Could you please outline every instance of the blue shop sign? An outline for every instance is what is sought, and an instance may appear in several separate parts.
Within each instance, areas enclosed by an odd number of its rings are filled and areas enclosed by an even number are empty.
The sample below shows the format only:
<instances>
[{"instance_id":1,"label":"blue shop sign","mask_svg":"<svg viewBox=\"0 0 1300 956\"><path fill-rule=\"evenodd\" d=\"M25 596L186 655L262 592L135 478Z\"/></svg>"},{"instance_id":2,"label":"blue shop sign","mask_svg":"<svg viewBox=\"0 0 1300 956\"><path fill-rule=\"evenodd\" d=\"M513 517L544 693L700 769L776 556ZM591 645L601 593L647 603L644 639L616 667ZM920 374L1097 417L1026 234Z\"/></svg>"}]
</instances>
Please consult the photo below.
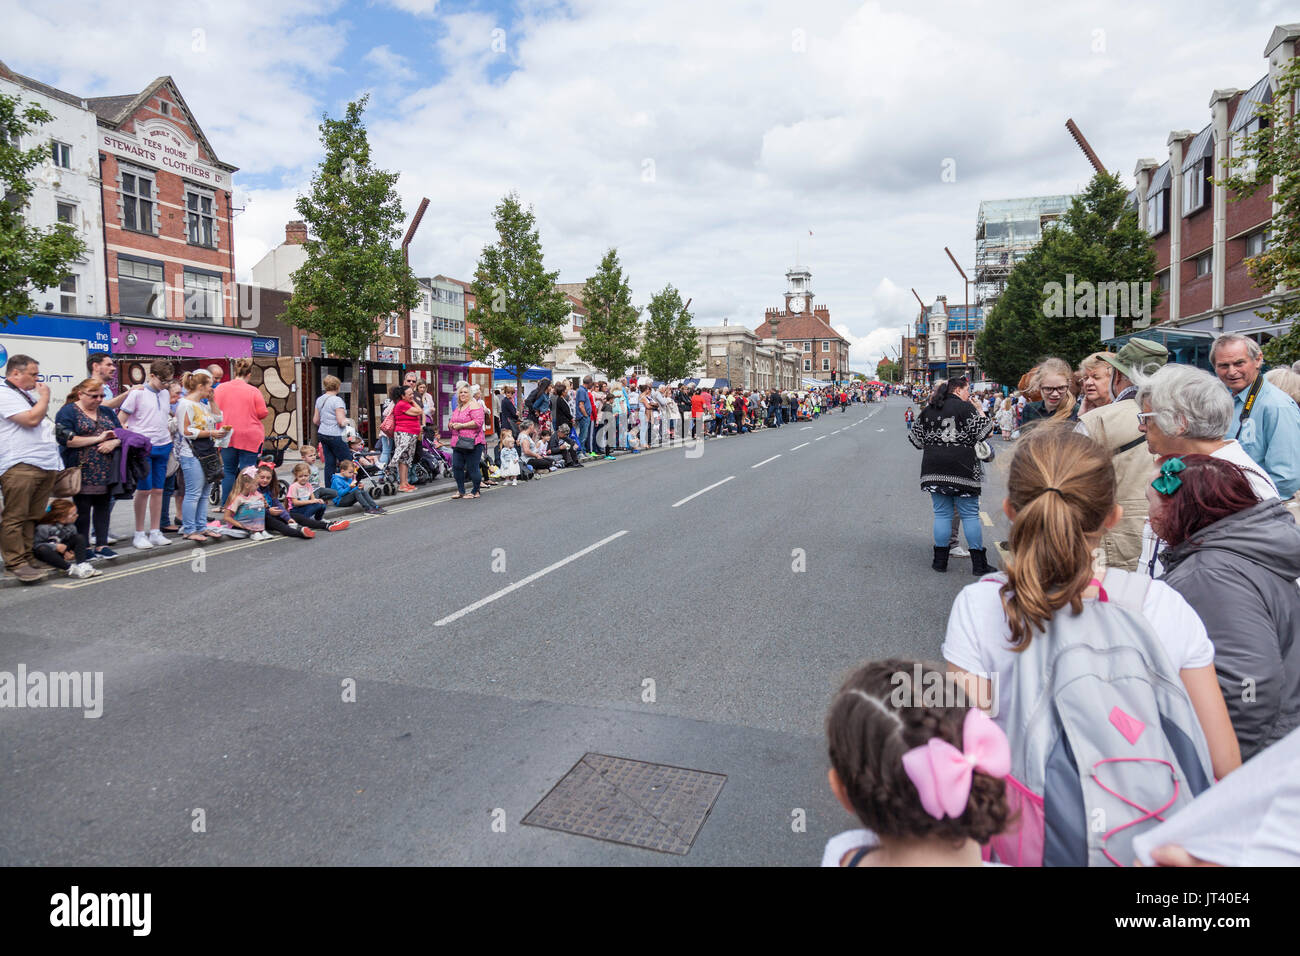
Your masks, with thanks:
<instances>
[{"instance_id":1,"label":"blue shop sign","mask_svg":"<svg viewBox=\"0 0 1300 956\"><path fill-rule=\"evenodd\" d=\"M18 315L13 322L0 327L0 334L34 336L86 341L88 352L108 354L111 350L111 330L109 322L80 319L54 315L35 314L31 315Z\"/></svg>"},{"instance_id":2,"label":"blue shop sign","mask_svg":"<svg viewBox=\"0 0 1300 956\"><path fill-rule=\"evenodd\" d=\"M280 343L278 337L273 337L263 338L253 337L251 344L251 350L254 355L265 355L278 356L280 353Z\"/></svg>"}]
</instances>

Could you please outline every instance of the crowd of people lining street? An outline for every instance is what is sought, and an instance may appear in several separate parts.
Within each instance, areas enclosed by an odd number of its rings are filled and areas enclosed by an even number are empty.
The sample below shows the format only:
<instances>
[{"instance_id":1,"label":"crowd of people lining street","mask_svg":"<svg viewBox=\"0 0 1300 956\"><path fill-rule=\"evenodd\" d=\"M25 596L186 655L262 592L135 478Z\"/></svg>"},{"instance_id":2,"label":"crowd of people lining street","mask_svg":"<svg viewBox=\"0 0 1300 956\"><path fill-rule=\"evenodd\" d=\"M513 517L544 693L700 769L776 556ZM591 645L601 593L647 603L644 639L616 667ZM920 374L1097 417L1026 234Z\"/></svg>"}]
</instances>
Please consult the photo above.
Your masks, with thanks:
<instances>
[{"instance_id":1,"label":"crowd of people lining street","mask_svg":"<svg viewBox=\"0 0 1300 956\"><path fill-rule=\"evenodd\" d=\"M965 533L977 582L963 588L952 607L942 649L945 672L917 661L891 660L864 665L844 683L827 715L831 789L866 829L846 832L828 843L823 865L1084 865L1131 864L1140 852L1134 834L1200 800L1215 801L1220 821L1201 845L1232 844L1236 863L1300 865L1300 824L1294 801L1300 745L1300 365L1263 372L1261 347L1248 337L1229 334L1217 338L1209 355L1214 372L1172 363L1162 344L1133 338L1116 353L1093 353L1075 371L1060 358L1045 358L1011 390L972 393L964 377L913 390L921 411L905 410L911 443L923 451L920 485L933 499L933 570L946 573L959 526ZM997 454L993 434L1016 443L1006 472L1007 568L1000 573L987 562L978 500L985 466ZM1184 846L1151 846L1149 862L1189 866L1201 861ZM1286 772L1238 769L1253 759Z\"/></svg>"},{"instance_id":2,"label":"crowd of people lining street","mask_svg":"<svg viewBox=\"0 0 1300 956\"><path fill-rule=\"evenodd\" d=\"M862 826L829 842L823 865L1128 864L1135 858L1137 829L1231 788L1240 807L1244 763L1284 749L1293 765L1300 754L1300 367L1264 371L1260 347L1248 337L1224 334L1210 352L1214 373L1170 362L1162 345L1139 339L1071 366L1046 357L1012 389L972 392L964 377L909 390L908 438L922 453L921 488L932 497L934 572L947 572L959 531L965 535L977 581L962 589L952 606L942 648L946 671L909 659L877 661L855 671L834 697L827 718L830 787ZM57 569L84 578L116 555L107 529L115 501L132 499L136 549L167 546L176 534L200 543L229 536L308 538L348 528L340 507L382 513L360 477L396 470L400 495L428 458L455 476L458 500L478 498L483 487L583 466L586 459L780 426L880 398L881 389L861 387L786 392L596 381L539 383L521 400L509 383L488 397L466 382L457 383L447 443L437 434L428 387L411 374L385 405L378 449L365 448L329 376L313 413L319 447L305 446L287 487L261 454L267 410L244 359L224 384L218 368L175 377L168 361L152 364L147 384L114 394L112 358L97 357L52 420L35 361L11 356L0 396L0 534L6 573L30 583ZM990 564L978 508L986 465L1011 441L1003 510L1011 524L1002 571ZM1300 824L1293 813L1273 822L1284 839L1243 835L1245 862L1297 862ZM1098 834L1084 808L1105 800L1124 819ZM1156 862L1197 863L1179 846L1152 851ZM219 483L219 518L207 511L213 483ZM498 437L489 457L486 434L490 420Z\"/></svg>"},{"instance_id":3,"label":"crowd of people lining street","mask_svg":"<svg viewBox=\"0 0 1300 956\"><path fill-rule=\"evenodd\" d=\"M341 381L327 374L312 414L316 443L303 442L290 476L278 474L283 455L269 455L264 422L269 413L260 391L250 383L252 361L236 359L229 382L218 365L179 376L166 359L151 363L146 383L114 393L115 361L99 353L87 360L88 377L70 389L65 404L50 416L48 387L38 382L39 363L24 354L9 357L0 394L0 489L5 500L0 525L5 571L23 583L34 583L57 571L79 578L101 575L99 565L119 557L109 525L116 502L130 499L135 521L130 546L139 551L168 546L180 538L200 545L225 538L285 536L304 539L349 528L343 509L378 515L386 513L376 500L376 485L401 495L438 476L454 476L457 501L479 498L483 488L525 481L585 462L682 442L710 440L817 417L852 401L876 401L882 389L859 384L792 391L637 384L635 380L536 383L519 402L515 385L505 384L488 396L466 381L457 382L444 442L428 384L412 371L390 391L378 428L379 448L367 448L340 395ZM497 437L489 451L488 430Z\"/></svg>"}]
</instances>

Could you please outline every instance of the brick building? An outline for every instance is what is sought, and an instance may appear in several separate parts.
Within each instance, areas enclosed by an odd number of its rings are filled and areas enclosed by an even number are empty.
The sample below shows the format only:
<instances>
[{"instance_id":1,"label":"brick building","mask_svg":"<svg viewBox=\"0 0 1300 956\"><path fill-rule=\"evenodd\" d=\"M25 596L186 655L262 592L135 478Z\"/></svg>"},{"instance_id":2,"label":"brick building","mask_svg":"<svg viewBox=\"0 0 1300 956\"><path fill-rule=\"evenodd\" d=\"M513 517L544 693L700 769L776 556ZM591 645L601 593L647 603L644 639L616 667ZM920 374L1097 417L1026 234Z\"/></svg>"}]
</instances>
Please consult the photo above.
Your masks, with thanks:
<instances>
[{"instance_id":1,"label":"brick building","mask_svg":"<svg viewBox=\"0 0 1300 956\"><path fill-rule=\"evenodd\" d=\"M849 376L849 342L830 326L830 312L827 306L814 306L809 271L796 266L787 272L788 286L783 307L766 309L763 322L753 331L759 339L776 339L787 347L796 349L801 355L801 373L804 379L826 382L846 380Z\"/></svg>"},{"instance_id":2,"label":"brick building","mask_svg":"<svg viewBox=\"0 0 1300 956\"><path fill-rule=\"evenodd\" d=\"M1180 361L1208 362L1208 344L1212 337L1229 332L1243 333L1263 343L1286 329L1255 313L1268 310L1286 293L1255 287L1246 260L1268 249L1273 208L1271 183L1265 183L1253 196L1234 202L1232 193L1214 180L1223 176L1227 160L1242 155L1242 137L1261 128L1260 108L1271 102L1278 78L1297 54L1300 23L1275 27L1264 49L1269 72L1244 91L1233 88L1214 90L1209 99L1209 123L1198 131L1176 129L1167 136L1168 159L1142 159L1136 164L1134 197L1143 227L1152 235L1157 259L1157 284L1163 299L1153 311L1152 320L1161 325L1160 334Z\"/></svg>"},{"instance_id":3,"label":"brick building","mask_svg":"<svg viewBox=\"0 0 1300 956\"><path fill-rule=\"evenodd\" d=\"M119 320L114 351L125 356L169 354L184 368L209 360L250 356L252 334L239 328L233 249L231 197L233 166L221 161L170 77L157 78L139 94L91 98L85 102L96 113L106 261L108 313ZM158 337L162 352L144 348Z\"/></svg>"}]
</instances>

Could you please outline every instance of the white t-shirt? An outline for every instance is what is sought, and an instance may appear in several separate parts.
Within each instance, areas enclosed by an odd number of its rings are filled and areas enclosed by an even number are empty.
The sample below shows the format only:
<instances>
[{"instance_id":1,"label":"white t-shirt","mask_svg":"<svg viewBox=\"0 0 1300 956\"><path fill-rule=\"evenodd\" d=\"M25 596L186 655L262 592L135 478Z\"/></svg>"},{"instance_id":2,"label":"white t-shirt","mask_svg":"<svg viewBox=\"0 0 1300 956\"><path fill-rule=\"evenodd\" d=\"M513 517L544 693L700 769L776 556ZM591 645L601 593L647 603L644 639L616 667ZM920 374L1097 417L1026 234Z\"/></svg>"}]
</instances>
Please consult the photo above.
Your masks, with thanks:
<instances>
[{"instance_id":1,"label":"white t-shirt","mask_svg":"<svg viewBox=\"0 0 1300 956\"><path fill-rule=\"evenodd\" d=\"M11 420L10 416L29 411L38 398L34 393L20 390L4 381L0 386L0 475L16 464L27 464L49 471L59 471L64 467L55 435L54 423L47 414L36 426L25 426ZM24 396L30 397L32 401L28 402Z\"/></svg>"},{"instance_id":2,"label":"white t-shirt","mask_svg":"<svg viewBox=\"0 0 1300 956\"><path fill-rule=\"evenodd\" d=\"M999 589L1006 580L1005 574L997 574L963 588L952 607L941 653L945 660L963 670L983 676L996 675L996 688L1009 687L1018 655L1010 646L1010 628L1001 604ZM1157 635L1175 669L1197 668L1213 664L1214 650L1204 625L1194 610L1179 593L1162 581L1151 581L1141 612ZM1005 730L1006 708L999 699L993 719ZM1113 576L1133 573L1111 567L1103 578L1103 584ZM1056 613L1071 614L1068 606Z\"/></svg>"},{"instance_id":3,"label":"white t-shirt","mask_svg":"<svg viewBox=\"0 0 1300 956\"><path fill-rule=\"evenodd\" d=\"M170 418L170 397L167 390L155 391L147 385L144 389L131 390L119 410L128 416L125 427L148 439L155 447L168 445L173 441L168 425Z\"/></svg>"}]
</instances>

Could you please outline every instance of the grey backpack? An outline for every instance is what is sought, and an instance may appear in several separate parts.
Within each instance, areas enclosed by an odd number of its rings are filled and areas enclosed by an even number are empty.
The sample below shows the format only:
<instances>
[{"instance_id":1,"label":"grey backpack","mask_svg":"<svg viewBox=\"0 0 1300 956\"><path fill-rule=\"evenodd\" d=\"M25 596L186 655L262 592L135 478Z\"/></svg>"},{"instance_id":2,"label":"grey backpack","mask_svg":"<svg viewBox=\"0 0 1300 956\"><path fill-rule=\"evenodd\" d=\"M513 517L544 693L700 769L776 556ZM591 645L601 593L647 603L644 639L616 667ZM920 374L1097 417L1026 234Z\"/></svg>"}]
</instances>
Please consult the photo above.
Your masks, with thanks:
<instances>
[{"instance_id":1,"label":"grey backpack","mask_svg":"<svg viewBox=\"0 0 1300 956\"><path fill-rule=\"evenodd\" d=\"M1098 601L1085 601L1080 615L1061 610L1017 659L1009 687L999 689L1013 761L1006 792L1014 813L1008 830L990 841L996 859L1014 866L1128 865L1135 859L1132 839L1172 815L1211 785L1212 771L1203 731L1178 673L1141 611L1150 579L1112 568Z\"/></svg>"}]
</instances>

